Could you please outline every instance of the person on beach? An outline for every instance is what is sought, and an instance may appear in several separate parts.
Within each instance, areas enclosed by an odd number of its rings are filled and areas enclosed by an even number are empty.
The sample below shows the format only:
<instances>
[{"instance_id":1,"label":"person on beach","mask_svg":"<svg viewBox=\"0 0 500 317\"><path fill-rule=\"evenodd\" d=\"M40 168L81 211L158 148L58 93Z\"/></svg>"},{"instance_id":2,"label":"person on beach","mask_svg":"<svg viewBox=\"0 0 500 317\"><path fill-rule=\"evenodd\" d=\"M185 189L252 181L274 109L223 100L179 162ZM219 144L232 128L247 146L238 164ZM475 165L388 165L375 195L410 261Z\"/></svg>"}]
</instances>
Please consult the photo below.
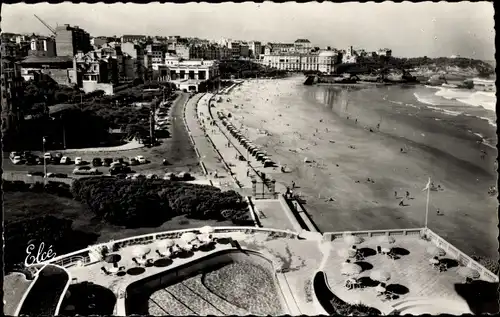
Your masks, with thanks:
<instances>
[{"instance_id":1,"label":"person on beach","mask_svg":"<svg viewBox=\"0 0 500 317\"><path fill-rule=\"evenodd\" d=\"M380 123L377 124L377 129L380 129Z\"/></svg>"},{"instance_id":2,"label":"person on beach","mask_svg":"<svg viewBox=\"0 0 500 317\"><path fill-rule=\"evenodd\" d=\"M439 215L440 215L440 212L439 207L436 211L436 214Z\"/></svg>"},{"instance_id":3,"label":"person on beach","mask_svg":"<svg viewBox=\"0 0 500 317\"><path fill-rule=\"evenodd\" d=\"M356 117L355 122L357 125L358 120Z\"/></svg>"},{"instance_id":4,"label":"person on beach","mask_svg":"<svg viewBox=\"0 0 500 317\"><path fill-rule=\"evenodd\" d=\"M294 181L292 181L292 189L295 189L295 185L296 185Z\"/></svg>"},{"instance_id":5,"label":"person on beach","mask_svg":"<svg viewBox=\"0 0 500 317\"><path fill-rule=\"evenodd\" d=\"M406 191L406 198L408 199L410 195L409 191Z\"/></svg>"},{"instance_id":6,"label":"person on beach","mask_svg":"<svg viewBox=\"0 0 500 317\"><path fill-rule=\"evenodd\" d=\"M394 192L395 195L394 195L397 199L397 191Z\"/></svg>"},{"instance_id":7,"label":"person on beach","mask_svg":"<svg viewBox=\"0 0 500 317\"><path fill-rule=\"evenodd\" d=\"M404 199L403 199L399 202L399 206L405 206L404 203Z\"/></svg>"}]
</instances>

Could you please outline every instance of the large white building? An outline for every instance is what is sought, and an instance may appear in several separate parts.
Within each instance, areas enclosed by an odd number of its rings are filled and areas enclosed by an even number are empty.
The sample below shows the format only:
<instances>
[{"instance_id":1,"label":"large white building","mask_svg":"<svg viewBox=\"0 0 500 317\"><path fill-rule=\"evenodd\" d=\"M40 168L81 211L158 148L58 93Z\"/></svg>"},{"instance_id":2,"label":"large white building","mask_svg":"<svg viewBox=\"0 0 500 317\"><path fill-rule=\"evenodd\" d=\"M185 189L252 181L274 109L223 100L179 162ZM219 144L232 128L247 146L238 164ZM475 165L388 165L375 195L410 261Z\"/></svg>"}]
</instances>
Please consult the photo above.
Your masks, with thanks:
<instances>
[{"instance_id":1,"label":"large white building","mask_svg":"<svg viewBox=\"0 0 500 317\"><path fill-rule=\"evenodd\" d=\"M200 88L204 88L208 81L214 81L218 80L220 74L219 71L218 63L214 61L194 60L184 60L186 61L171 59L167 61L170 63L166 66L168 69L168 75L171 82L175 84L178 89L189 91L200 91Z\"/></svg>"},{"instance_id":2,"label":"large white building","mask_svg":"<svg viewBox=\"0 0 500 317\"><path fill-rule=\"evenodd\" d=\"M337 51L326 50L325 51L306 53L308 54L294 53L286 53L288 52L267 54L261 55L259 62L263 65L281 70L294 71L318 71L329 74L334 71L334 66L340 62L340 55Z\"/></svg>"}]
</instances>

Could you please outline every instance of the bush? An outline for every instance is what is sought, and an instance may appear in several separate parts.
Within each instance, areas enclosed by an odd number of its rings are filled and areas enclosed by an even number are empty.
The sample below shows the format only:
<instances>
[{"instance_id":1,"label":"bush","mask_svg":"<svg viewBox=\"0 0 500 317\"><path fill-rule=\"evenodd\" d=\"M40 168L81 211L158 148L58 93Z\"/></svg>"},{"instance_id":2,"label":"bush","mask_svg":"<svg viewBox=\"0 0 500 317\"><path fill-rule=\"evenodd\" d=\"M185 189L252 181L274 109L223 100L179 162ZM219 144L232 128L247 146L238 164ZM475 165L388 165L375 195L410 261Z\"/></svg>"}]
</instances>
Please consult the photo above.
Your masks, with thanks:
<instances>
[{"instance_id":1,"label":"bush","mask_svg":"<svg viewBox=\"0 0 500 317\"><path fill-rule=\"evenodd\" d=\"M179 215L185 215L190 218L201 219L212 219L219 220L230 219L236 221L245 221L244 212L248 218L247 204L238 193L232 191L222 192L215 187L184 183L180 183L163 180L139 180L133 181L118 179L110 177L101 177L97 178L88 178L76 180L73 184L72 193L75 199L88 205L95 214L110 223L129 227L150 226L158 226L167 220Z\"/></svg>"}]
</instances>

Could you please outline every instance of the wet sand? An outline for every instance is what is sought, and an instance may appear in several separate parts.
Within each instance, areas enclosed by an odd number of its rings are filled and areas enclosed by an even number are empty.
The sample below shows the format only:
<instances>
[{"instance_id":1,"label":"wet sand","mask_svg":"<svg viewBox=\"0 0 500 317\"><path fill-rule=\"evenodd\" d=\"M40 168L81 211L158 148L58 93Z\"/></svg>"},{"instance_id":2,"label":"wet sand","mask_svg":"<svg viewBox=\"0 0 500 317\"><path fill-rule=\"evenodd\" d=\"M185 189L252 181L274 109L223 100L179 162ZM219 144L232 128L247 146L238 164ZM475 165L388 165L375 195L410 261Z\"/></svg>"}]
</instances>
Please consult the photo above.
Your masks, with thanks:
<instances>
[{"instance_id":1,"label":"wet sand","mask_svg":"<svg viewBox=\"0 0 500 317\"><path fill-rule=\"evenodd\" d=\"M274 160L291 168L291 173L271 173L280 183L291 184L292 180L301 188L295 189L307 202L306 208L321 231L335 231L423 227L425 218L426 192L422 192L429 176L445 190L438 192L432 191L429 212L429 227L467 253L497 257L497 200L487 194L488 187L496 184L493 162L496 152L490 149L486 160L480 160L477 140L463 129L452 124L436 123L435 118L452 122L447 116L433 113L429 110L398 106L387 102L373 103L368 99L364 105L359 99L347 102L334 96L329 99L324 87L302 87L302 77L280 80L262 80L246 82L231 93L229 102L217 103L217 108L233 113L233 123L257 143L264 146ZM398 206L401 199L395 197L395 190L401 197L409 190L411 199L404 199L405 206ZM435 213L438 208L445 215L439 216ZM306 157L314 163L303 163ZM375 128L381 122L380 132ZM401 148L405 148L407 153L401 153Z\"/></svg>"}]
</instances>

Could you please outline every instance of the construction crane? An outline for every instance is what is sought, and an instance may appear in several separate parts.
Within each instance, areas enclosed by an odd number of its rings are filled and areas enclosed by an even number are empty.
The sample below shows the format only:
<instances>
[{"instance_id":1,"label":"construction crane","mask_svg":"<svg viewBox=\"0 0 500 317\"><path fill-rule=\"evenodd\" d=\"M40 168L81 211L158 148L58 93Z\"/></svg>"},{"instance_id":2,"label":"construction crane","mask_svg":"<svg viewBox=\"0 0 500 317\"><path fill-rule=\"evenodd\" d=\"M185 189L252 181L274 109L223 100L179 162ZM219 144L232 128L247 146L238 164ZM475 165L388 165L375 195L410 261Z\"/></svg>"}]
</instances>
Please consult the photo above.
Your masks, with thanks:
<instances>
[{"instance_id":1,"label":"construction crane","mask_svg":"<svg viewBox=\"0 0 500 317\"><path fill-rule=\"evenodd\" d=\"M55 35L56 35L56 31L49 25L45 22L39 17L35 14L33 15L46 27Z\"/></svg>"}]
</instances>

